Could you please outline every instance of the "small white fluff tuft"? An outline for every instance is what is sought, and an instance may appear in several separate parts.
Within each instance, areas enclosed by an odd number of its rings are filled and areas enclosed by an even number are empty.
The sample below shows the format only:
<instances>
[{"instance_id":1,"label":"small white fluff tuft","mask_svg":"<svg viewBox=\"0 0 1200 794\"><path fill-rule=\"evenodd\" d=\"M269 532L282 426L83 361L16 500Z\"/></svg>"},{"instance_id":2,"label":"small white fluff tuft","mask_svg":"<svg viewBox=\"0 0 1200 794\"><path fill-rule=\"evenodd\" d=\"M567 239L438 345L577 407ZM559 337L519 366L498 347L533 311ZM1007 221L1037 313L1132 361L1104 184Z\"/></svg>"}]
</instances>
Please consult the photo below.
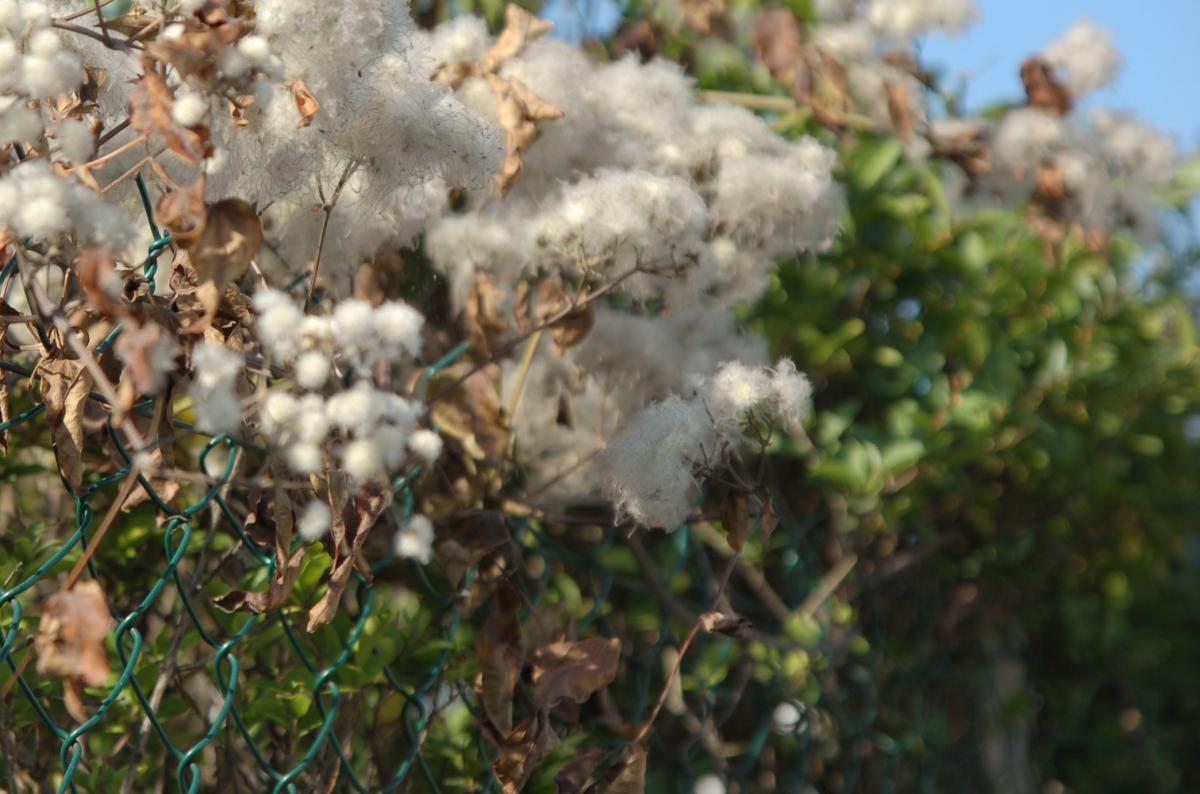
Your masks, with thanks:
<instances>
[{"instance_id":1,"label":"small white fluff tuft","mask_svg":"<svg viewBox=\"0 0 1200 794\"><path fill-rule=\"evenodd\" d=\"M395 535L393 541L393 549L396 556L407 559L412 559L423 564L428 564L432 558L434 534L434 528L429 519L422 515L417 514L412 516L405 525Z\"/></svg>"},{"instance_id":2,"label":"small white fluff tuft","mask_svg":"<svg viewBox=\"0 0 1200 794\"><path fill-rule=\"evenodd\" d=\"M298 523L298 532L305 541L312 542L318 540L328 532L331 525L332 516L330 508L325 502L318 500L311 500L307 504L301 514Z\"/></svg>"},{"instance_id":3,"label":"small white fluff tuft","mask_svg":"<svg viewBox=\"0 0 1200 794\"><path fill-rule=\"evenodd\" d=\"M1085 18L1075 23L1062 37L1049 45L1042 54L1046 61L1062 71L1066 86L1073 96L1078 98L1108 85L1116 78L1121 66L1121 58L1114 45L1110 34Z\"/></svg>"}]
</instances>

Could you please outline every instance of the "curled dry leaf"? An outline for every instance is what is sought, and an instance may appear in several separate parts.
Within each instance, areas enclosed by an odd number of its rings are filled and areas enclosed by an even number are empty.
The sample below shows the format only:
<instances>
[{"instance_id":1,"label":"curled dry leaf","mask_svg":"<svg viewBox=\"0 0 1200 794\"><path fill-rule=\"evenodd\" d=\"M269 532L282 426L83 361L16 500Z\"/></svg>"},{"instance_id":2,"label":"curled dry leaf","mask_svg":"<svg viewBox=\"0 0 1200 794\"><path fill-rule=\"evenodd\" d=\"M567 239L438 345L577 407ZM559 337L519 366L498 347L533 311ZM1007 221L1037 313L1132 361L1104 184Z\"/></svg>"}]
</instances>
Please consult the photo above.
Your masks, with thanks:
<instances>
[{"instance_id":1,"label":"curled dry leaf","mask_svg":"<svg viewBox=\"0 0 1200 794\"><path fill-rule=\"evenodd\" d=\"M571 307L571 300L558 283L550 280L544 280L538 283L535 316L539 322L545 322L567 311L567 314L550 326L552 336L558 349L562 351L581 342L591 330L595 321L595 310L591 302L568 312Z\"/></svg>"},{"instance_id":2,"label":"curled dry leaf","mask_svg":"<svg viewBox=\"0 0 1200 794\"><path fill-rule=\"evenodd\" d=\"M549 709L562 700L569 700L580 705L596 692L611 683L615 677L620 659L621 645L619 639L597 637L575 642L558 642L538 648L533 655L534 704L540 709Z\"/></svg>"},{"instance_id":3,"label":"curled dry leaf","mask_svg":"<svg viewBox=\"0 0 1200 794\"><path fill-rule=\"evenodd\" d=\"M1050 64L1041 58L1036 56L1027 59L1020 65L1020 76L1026 93L1028 105L1061 116L1070 112L1072 105L1072 98L1068 90L1058 81Z\"/></svg>"},{"instance_id":4,"label":"curled dry leaf","mask_svg":"<svg viewBox=\"0 0 1200 794\"><path fill-rule=\"evenodd\" d=\"M454 62L441 65L433 74L431 79L448 84L452 88L456 88L469 77L474 76L477 72L477 66L470 62Z\"/></svg>"},{"instance_id":5,"label":"curled dry leaf","mask_svg":"<svg viewBox=\"0 0 1200 794\"><path fill-rule=\"evenodd\" d=\"M310 126L320 108L320 104L307 85L301 78L286 79L284 84L291 92L301 118L298 128L305 128Z\"/></svg>"},{"instance_id":6,"label":"curled dry leaf","mask_svg":"<svg viewBox=\"0 0 1200 794\"><path fill-rule=\"evenodd\" d=\"M499 393L500 371L498 366L491 364L469 377L431 407L431 418L442 433L458 442L467 457L477 461L502 459L506 447L508 436L501 418ZM461 362L438 373L430 385L431 393L438 393L471 369L469 362Z\"/></svg>"},{"instance_id":7,"label":"curled dry leaf","mask_svg":"<svg viewBox=\"0 0 1200 794\"><path fill-rule=\"evenodd\" d=\"M109 317L124 317L130 314L131 308L124 298L124 280L116 270L112 255L108 250L97 246L86 246L80 250L75 263L75 271L79 282L93 307L103 315Z\"/></svg>"},{"instance_id":8,"label":"curled dry leaf","mask_svg":"<svg viewBox=\"0 0 1200 794\"><path fill-rule=\"evenodd\" d=\"M41 382L41 394L46 407L47 420L53 434L54 450L60 473L73 491L77 493L82 487L84 470L82 458L85 432L83 424L84 406L94 382L92 376L80 361L65 359L48 359L39 364L38 372Z\"/></svg>"},{"instance_id":9,"label":"curled dry leaf","mask_svg":"<svg viewBox=\"0 0 1200 794\"><path fill-rule=\"evenodd\" d=\"M606 794L643 794L645 787L645 781L647 762L647 750L642 744L631 746L629 755L624 766L606 790Z\"/></svg>"},{"instance_id":10,"label":"curled dry leaf","mask_svg":"<svg viewBox=\"0 0 1200 794\"><path fill-rule=\"evenodd\" d=\"M584 790L591 776L607 754L605 750L598 748L591 748L577 755L555 775L555 785L557 794L575 794Z\"/></svg>"},{"instance_id":11,"label":"curled dry leaf","mask_svg":"<svg viewBox=\"0 0 1200 794\"><path fill-rule=\"evenodd\" d=\"M907 143L912 139L914 132L914 121L911 109L911 97L907 87L900 81L885 80L884 86L887 99L887 106L890 120L894 131L901 140Z\"/></svg>"},{"instance_id":12,"label":"curled dry leaf","mask_svg":"<svg viewBox=\"0 0 1200 794\"><path fill-rule=\"evenodd\" d=\"M207 206L204 228L200 236L185 248L198 279L196 296L205 310L204 325L216 315L224 289L248 269L262 242L262 224L254 210L247 202L237 198L228 198Z\"/></svg>"},{"instance_id":13,"label":"curled dry leaf","mask_svg":"<svg viewBox=\"0 0 1200 794\"><path fill-rule=\"evenodd\" d=\"M63 678L68 709L76 720L82 721L86 719L78 693L78 685L97 687L104 685L111 668L102 642L114 623L108 608L104 594L98 582L89 580L77 584L73 589L57 592L45 600L34 646L38 673Z\"/></svg>"},{"instance_id":14,"label":"curled dry leaf","mask_svg":"<svg viewBox=\"0 0 1200 794\"><path fill-rule=\"evenodd\" d=\"M774 78L789 85L795 82L802 44L802 33L798 22L793 12L785 8L774 8L762 12L755 21L752 34L756 55Z\"/></svg>"},{"instance_id":15,"label":"curled dry leaf","mask_svg":"<svg viewBox=\"0 0 1200 794\"><path fill-rule=\"evenodd\" d=\"M147 317L140 321L130 318L114 346L114 351L125 365L121 378L132 384L138 394L152 396L161 391L167 380L167 376L175 369L175 360L181 350L175 333L159 322ZM169 314L163 319L169 322L174 318Z\"/></svg>"},{"instance_id":16,"label":"curled dry leaf","mask_svg":"<svg viewBox=\"0 0 1200 794\"><path fill-rule=\"evenodd\" d=\"M748 499L746 493L740 490L731 488L723 496L720 503L720 515L721 521L727 533L727 540L731 548L737 551L742 550L750 529Z\"/></svg>"},{"instance_id":17,"label":"curled dry leaf","mask_svg":"<svg viewBox=\"0 0 1200 794\"><path fill-rule=\"evenodd\" d=\"M764 539L769 539L779 524L780 520L778 515L774 507L773 500L769 492L762 499L761 518L762 532Z\"/></svg>"},{"instance_id":18,"label":"curled dry leaf","mask_svg":"<svg viewBox=\"0 0 1200 794\"><path fill-rule=\"evenodd\" d=\"M207 132L204 128L189 129L177 123L173 116L174 95L162 76L156 71L153 60L145 56L142 63L144 72L136 81L130 96L130 125L140 133L158 136L181 159L192 165L198 164L207 154Z\"/></svg>"},{"instance_id":19,"label":"curled dry leaf","mask_svg":"<svg viewBox=\"0 0 1200 794\"><path fill-rule=\"evenodd\" d=\"M167 38L160 37L147 46L147 52L153 57L170 64L183 78L195 76L205 81L212 77L222 54L241 37L244 31L240 22L228 18L223 11L215 8L213 13L207 14L203 22L196 17L182 21L183 31L178 35Z\"/></svg>"},{"instance_id":20,"label":"curled dry leaf","mask_svg":"<svg viewBox=\"0 0 1200 794\"><path fill-rule=\"evenodd\" d=\"M499 752L493 764L493 770L505 794L520 794L539 761L558 748L561 742L550 724L548 715L543 711L524 719L508 736L495 741Z\"/></svg>"},{"instance_id":21,"label":"curled dry leaf","mask_svg":"<svg viewBox=\"0 0 1200 794\"><path fill-rule=\"evenodd\" d=\"M486 355L490 354L495 346L495 339L509 330L504 303L505 297L504 293L489 274L478 274L463 310L463 320L474 347Z\"/></svg>"},{"instance_id":22,"label":"curled dry leaf","mask_svg":"<svg viewBox=\"0 0 1200 794\"><path fill-rule=\"evenodd\" d=\"M236 590L214 599L214 605L225 611L247 611L262 613L279 608L287 602L299 573L306 549L304 545L292 550L295 518L286 490L281 486L287 473L281 465L273 464L272 475L277 484L272 500L261 499L246 523L270 532L273 537L275 560L274 574L266 592L251 592Z\"/></svg>"},{"instance_id":23,"label":"curled dry leaf","mask_svg":"<svg viewBox=\"0 0 1200 794\"><path fill-rule=\"evenodd\" d=\"M700 622L703 629L708 633L719 633L731 636L739 636L752 625L748 619L738 616L730 616L718 611L711 611L700 616Z\"/></svg>"},{"instance_id":24,"label":"curled dry leaf","mask_svg":"<svg viewBox=\"0 0 1200 794\"><path fill-rule=\"evenodd\" d=\"M202 173L192 184L187 187L165 193L158 201L154 211L154 218L169 230L176 243L182 247L187 248L195 244L205 229L207 211L204 199L206 180Z\"/></svg>"},{"instance_id":25,"label":"curled dry leaf","mask_svg":"<svg viewBox=\"0 0 1200 794\"><path fill-rule=\"evenodd\" d=\"M512 710L514 690L525 660L517 617L520 601L511 584L503 583L492 600L491 608L476 643L476 649L480 667L478 694L486 715L500 735L507 736L513 731Z\"/></svg>"},{"instance_id":26,"label":"curled dry leaf","mask_svg":"<svg viewBox=\"0 0 1200 794\"><path fill-rule=\"evenodd\" d=\"M467 571L493 552L508 542L510 537L501 512L492 510L473 510L455 516L447 523L441 535L445 539L438 545L438 556L447 578L456 588L460 585Z\"/></svg>"},{"instance_id":27,"label":"curled dry leaf","mask_svg":"<svg viewBox=\"0 0 1200 794\"><path fill-rule=\"evenodd\" d=\"M479 68L484 73L493 73L507 60L521 53L527 44L549 31L553 27L553 23L537 16L510 2L505 11L505 27L491 48L484 53L479 62Z\"/></svg>"},{"instance_id":28,"label":"curled dry leaf","mask_svg":"<svg viewBox=\"0 0 1200 794\"><path fill-rule=\"evenodd\" d=\"M489 73L487 79L495 99L497 120L505 131L506 139L506 158L496 179L502 196L511 188L522 168L521 154L531 145L538 135L537 122L561 118L564 113L556 106L540 98L518 80Z\"/></svg>"},{"instance_id":29,"label":"curled dry leaf","mask_svg":"<svg viewBox=\"0 0 1200 794\"><path fill-rule=\"evenodd\" d=\"M327 540L332 541L330 577L325 595L309 610L306 628L310 633L331 621L335 615L342 594L355 567L361 563L361 553L367 536L391 501L392 490L370 485L347 502L343 510L339 521L335 521ZM335 530L339 525L344 528L343 542L336 542Z\"/></svg>"}]
</instances>

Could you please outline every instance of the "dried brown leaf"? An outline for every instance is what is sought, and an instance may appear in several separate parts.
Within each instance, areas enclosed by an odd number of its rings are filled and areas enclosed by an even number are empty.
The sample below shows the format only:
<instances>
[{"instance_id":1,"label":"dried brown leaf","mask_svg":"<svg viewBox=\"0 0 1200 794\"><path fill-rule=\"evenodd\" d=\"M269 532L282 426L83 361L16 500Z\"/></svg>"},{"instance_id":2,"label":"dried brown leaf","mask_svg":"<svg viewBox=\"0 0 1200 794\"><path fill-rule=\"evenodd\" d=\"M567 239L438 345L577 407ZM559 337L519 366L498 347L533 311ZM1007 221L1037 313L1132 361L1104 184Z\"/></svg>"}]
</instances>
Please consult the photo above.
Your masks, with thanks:
<instances>
[{"instance_id":1,"label":"dried brown leaf","mask_svg":"<svg viewBox=\"0 0 1200 794\"><path fill-rule=\"evenodd\" d=\"M547 32L553 27L553 23L537 16L510 2L505 11L505 28L497 38L492 47L484 53L479 62L479 68L484 73L493 73L507 60L519 54L527 44Z\"/></svg>"},{"instance_id":2,"label":"dried brown leaf","mask_svg":"<svg viewBox=\"0 0 1200 794\"><path fill-rule=\"evenodd\" d=\"M478 694L486 715L500 735L507 736L512 732L512 706L515 687L525 660L517 614L521 602L511 584L503 583L497 590L488 615L477 640L476 650L480 666L480 680Z\"/></svg>"},{"instance_id":3,"label":"dried brown leaf","mask_svg":"<svg viewBox=\"0 0 1200 794\"><path fill-rule=\"evenodd\" d=\"M742 549L750 530L748 498L744 492L736 489L729 489L723 496L720 503L720 515L721 521L727 533L727 540L731 548L738 552Z\"/></svg>"},{"instance_id":4,"label":"dried brown leaf","mask_svg":"<svg viewBox=\"0 0 1200 794\"><path fill-rule=\"evenodd\" d=\"M456 586L460 585L467 570L475 566L488 555L508 542L510 538L502 513L492 510L474 510L451 517L440 535L445 539L439 546L439 557L443 562L444 573L449 581Z\"/></svg>"},{"instance_id":5,"label":"dried brown leaf","mask_svg":"<svg viewBox=\"0 0 1200 794\"><path fill-rule=\"evenodd\" d=\"M182 23L183 31L178 35L167 38L160 37L146 46L148 54L171 65L183 77L197 76L203 81L212 77L221 55L241 37L243 30L240 22L230 19L223 13L208 15L205 21L190 18Z\"/></svg>"},{"instance_id":6,"label":"dried brown leaf","mask_svg":"<svg viewBox=\"0 0 1200 794\"><path fill-rule=\"evenodd\" d=\"M544 600L530 611L521 627L522 641L525 648L539 648L563 641L566 634L568 615L562 606Z\"/></svg>"},{"instance_id":7,"label":"dried brown leaf","mask_svg":"<svg viewBox=\"0 0 1200 794\"><path fill-rule=\"evenodd\" d=\"M183 127L174 120L172 113L174 102L173 93L163 78L154 68L153 60L143 58L144 73L136 80L129 101L131 126L140 133L159 136L172 152L189 164L196 165L206 154L207 146L206 133L203 129L195 130Z\"/></svg>"},{"instance_id":8,"label":"dried brown leaf","mask_svg":"<svg viewBox=\"0 0 1200 794\"><path fill-rule=\"evenodd\" d=\"M540 98L521 82L513 78L504 78L488 72L487 79L495 100L497 121L506 133L506 158L497 177L497 183L502 196L511 188L522 167L520 156L537 137L538 129L535 122L562 118L562 111L554 105Z\"/></svg>"},{"instance_id":9,"label":"dried brown leaf","mask_svg":"<svg viewBox=\"0 0 1200 794\"><path fill-rule=\"evenodd\" d=\"M645 782L647 759L647 751L645 747L639 744L631 747L630 754L624 767L606 790L606 794L643 794L645 787Z\"/></svg>"},{"instance_id":10,"label":"dried brown leaf","mask_svg":"<svg viewBox=\"0 0 1200 794\"><path fill-rule=\"evenodd\" d=\"M104 684L110 672L110 664L102 642L114 623L103 592L98 582L89 580L77 584L73 589L60 591L48 597L44 604L34 647L38 658L37 669L39 673L75 681L90 687L98 687Z\"/></svg>"},{"instance_id":11,"label":"dried brown leaf","mask_svg":"<svg viewBox=\"0 0 1200 794\"><path fill-rule=\"evenodd\" d=\"M473 286L463 309L463 320L474 347L487 356L495 346L495 338L508 331L508 325L503 308L505 295L489 274L479 274Z\"/></svg>"},{"instance_id":12,"label":"dried brown leaf","mask_svg":"<svg viewBox=\"0 0 1200 794\"><path fill-rule=\"evenodd\" d=\"M448 84L452 88L456 88L469 77L474 76L477 72L477 67L472 62L455 62L443 64L435 71L431 79Z\"/></svg>"},{"instance_id":13,"label":"dried brown leaf","mask_svg":"<svg viewBox=\"0 0 1200 794\"><path fill-rule=\"evenodd\" d=\"M1041 58L1034 56L1025 60L1020 67L1020 76L1026 93L1028 105L1061 116L1070 112L1072 105L1072 98L1069 92L1058 80L1050 64Z\"/></svg>"},{"instance_id":14,"label":"dried brown leaf","mask_svg":"<svg viewBox=\"0 0 1200 794\"><path fill-rule=\"evenodd\" d=\"M718 611L712 611L700 615L700 622L703 629L708 633L719 633L731 636L738 636L751 626L750 620L739 616L730 616Z\"/></svg>"},{"instance_id":15,"label":"dried brown leaf","mask_svg":"<svg viewBox=\"0 0 1200 794\"><path fill-rule=\"evenodd\" d=\"M466 456L477 461L502 459L506 448L508 436L500 415L499 382L500 370L495 364L485 367L454 388L446 397L437 401L431 408L431 418L442 433L458 442ZM431 394L446 387L471 368L471 363L463 362L440 372L431 385Z\"/></svg>"},{"instance_id":16,"label":"dried brown leaf","mask_svg":"<svg viewBox=\"0 0 1200 794\"><path fill-rule=\"evenodd\" d=\"M777 527L780 521L778 514L776 513L770 493L767 493L761 500L762 507L761 514L762 533L765 540L769 538Z\"/></svg>"},{"instance_id":17,"label":"dried brown leaf","mask_svg":"<svg viewBox=\"0 0 1200 794\"><path fill-rule=\"evenodd\" d=\"M369 533L391 501L392 491L375 486L370 486L348 501L342 512L342 522L346 529L345 542L349 549L335 548L332 555L333 559L327 590L320 600L309 610L306 628L310 633L331 621L334 617L343 592L353 571L359 562L363 546Z\"/></svg>"},{"instance_id":18,"label":"dried brown leaf","mask_svg":"<svg viewBox=\"0 0 1200 794\"><path fill-rule=\"evenodd\" d=\"M237 198L227 198L208 206L203 232L190 246L185 246L192 266L198 276L197 297L204 309L206 323L215 317L225 288L244 273L257 253L262 240L262 224L254 210L247 202Z\"/></svg>"},{"instance_id":19,"label":"dried brown leaf","mask_svg":"<svg viewBox=\"0 0 1200 794\"><path fill-rule=\"evenodd\" d=\"M903 142L908 142L912 139L914 132L914 121L911 106L911 95L905 84L899 81L885 80L884 85L889 116L894 132Z\"/></svg>"},{"instance_id":20,"label":"dried brown leaf","mask_svg":"<svg viewBox=\"0 0 1200 794\"><path fill-rule=\"evenodd\" d=\"M75 263L75 272L80 284L93 307L103 315L109 317L123 317L128 315L131 309L124 296L124 279L117 273L112 255L108 250L97 246L85 246L80 250Z\"/></svg>"},{"instance_id":21,"label":"dried brown leaf","mask_svg":"<svg viewBox=\"0 0 1200 794\"><path fill-rule=\"evenodd\" d=\"M607 754L607 751L599 748L590 748L578 755L555 775L556 794L575 794L582 791L593 773Z\"/></svg>"},{"instance_id":22,"label":"dried brown leaf","mask_svg":"<svg viewBox=\"0 0 1200 794\"><path fill-rule=\"evenodd\" d=\"M561 742L550 725L548 715L542 712L525 719L505 738L496 741L499 751L497 758L493 763L493 770L505 794L518 794L523 788L540 760L559 747Z\"/></svg>"},{"instance_id":23,"label":"dried brown leaf","mask_svg":"<svg viewBox=\"0 0 1200 794\"><path fill-rule=\"evenodd\" d=\"M614 680L619 665L621 645L619 639L597 637L575 642L558 642L538 648L533 654L534 703L540 709L548 709L564 699L580 704Z\"/></svg>"},{"instance_id":24,"label":"dried brown leaf","mask_svg":"<svg viewBox=\"0 0 1200 794\"><path fill-rule=\"evenodd\" d=\"M558 349L562 351L583 341L594 325L595 313L593 304L588 303L571 311L550 326L552 336ZM545 322L569 309L571 305L570 299L557 282L550 280L544 280L538 283L535 316L539 322Z\"/></svg>"},{"instance_id":25,"label":"dried brown leaf","mask_svg":"<svg viewBox=\"0 0 1200 794\"><path fill-rule=\"evenodd\" d=\"M159 200L154 211L155 219L170 231L175 242L183 248L191 248L205 231L207 211L204 199L206 184L205 176L201 174L193 183L185 188L167 192Z\"/></svg>"},{"instance_id":26,"label":"dried brown leaf","mask_svg":"<svg viewBox=\"0 0 1200 794\"><path fill-rule=\"evenodd\" d=\"M125 366L121 379L129 381L139 395L153 395L161 391L166 381L164 370L167 365L166 357L173 352L177 355L181 350L173 332L154 320L147 318L140 322L133 319L128 320L114 346L114 352L118 354Z\"/></svg>"},{"instance_id":27,"label":"dried brown leaf","mask_svg":"<svg viewBox=\"0 0 1200 794\"><path fill-rule=\"evenodd\" d=\"M759 60L764 64L775 79L790 85L795 81L802 43L802 31L794 14L789 10L782 8L766 9L755 21L752 34L755 52Z\"/></svg>"},{"instance_id":28,"label":"dried brown leaf","mask_svg":"<svg viewBox=\"0 0 1200 794\"><path fill-rule=\"evenodd\" d=\"M275 564L274 574L266 592L231 591L215 599L213 604L224 611L247 611L262 613L279 608L287 602L299 573L306 547L302 546L293 551L291 547L294 534L294 514L289 497L282 485L287 472L278 463L272 466L272 475L277 482L272 499L259 499L253 514L253 521L247 520L247 526L251 524L272 532L274 540Z\"/></svg>"},{"instance_id":29,"label":"dried brown leaf","mask_svg":"<svg viewBox=\"0 0 1200 794\"><path fill-rule=\"evenodd\" d=\"M320 104L307 85L302 79L292 78L284 81L284 85L291 91L302 121L298 124L298 128L305 128L310 126L320 108Z\"/></svg>"},{"instance_id":30,"label":"dried brown leaf","mask_svg":"<svg viewBox=\"0 0 1200 794\"><path fill-rule=\"evenodd\" d=\"M94 382L92 377L80 361L66 359L52 359L43 361L38 370L41 381L41 394L46 407L47 421L52 431L55 454L62 477L76 493L82 487L84 470L82 458L85 432L83 425L84 406Z\"/></svg>"}]
</instances>

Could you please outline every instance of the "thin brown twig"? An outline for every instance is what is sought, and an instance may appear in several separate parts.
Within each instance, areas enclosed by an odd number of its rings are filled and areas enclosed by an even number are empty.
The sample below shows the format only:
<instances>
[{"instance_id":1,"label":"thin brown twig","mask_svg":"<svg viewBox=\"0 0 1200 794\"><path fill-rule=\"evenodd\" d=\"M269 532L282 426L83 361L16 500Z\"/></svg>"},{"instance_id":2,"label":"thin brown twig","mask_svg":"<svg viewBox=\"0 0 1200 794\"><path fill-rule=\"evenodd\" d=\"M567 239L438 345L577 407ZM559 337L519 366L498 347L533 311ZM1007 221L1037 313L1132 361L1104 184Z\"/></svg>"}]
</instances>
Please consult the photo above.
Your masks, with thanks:
<instances>
[{"instance_id":1,"label":"thin brown twig","mask_svg":"<svg viewBox=\"0 0 1200 794\"><path fill-rule=\"evenodd\" d=\"M797 610L800 615L811 617L821 605L837 588L856 565L859 558L854 554L849 554L838 561L822 578L814 589Z\"/></svg>"},{"instance_id":2,"label":"thin brown twig","mask_svg":"<svg viewBox=\"0 0 1200 794\"><path fill-rule=\"evenodd\" d=\"M97 149L103 146L130 126L131 120L128 116L124 120L113 127L100 136L97 141Z\"/></svg>"},{"instance_id":3,"label":"thin brown twig","mask_svg":"<svg viewBox=\"0 0 1200 794\"><path fill-rule=\"evenodd\" d=\"M103 165L125 153L139 144L146 140L147 136L143 133L108 153L86 163L82 164L71 170L86 169L91 169Z\"/></svg>"},{"instance_id":4,"label":"thin brown twig","mask_svg":"<svg viewBox=\"0 0 1200 794\"><path fill-rule=\"evenodd\" d=\"M94 8L85 8L80 10L59 18L57 21L68 22L93 13ZM98 0L96 7L98 9L108 5L115 0Z\"/></svg>"},{"instance_id":5,"label":"thin brown twig","mask_svg":"<svg viewBox=\"0 0 1200 794\"><path fill-rule=\"evenodd\" d=\"M494 353L476 364L461 376L428 399L427 404L432 404L442 399L468 379L511 352L524 341L554 325L580 309L612 292L623 282L637 273L650 271L642 265L637 265L602 287L590 293L582 299L566 307L540 323L528 329L503 345Z\"/></svg>"},{"instance_id":6,"label":"thin brown twig","mask_svg":"<svg viewBox=\"0 0 1200 794\"><path fill-rule=\"evenodd\" d=\"M343 172L330 199L326 201L319 187L318 191L323 203L322 208L324 216L319 234L312 275L302 309L306 311L311 301L315 288L324 247L331 218L334 209L344 188L357 168L357 163L352 161Z\"/></svg>"},{"instance_id":7,"label":"thin brown twig","mask_svg":"<svg viewBox=\"0 0 1200 794\"><path fill-rule=\"evenodd\" d=\"M696 618L688 634L679 649L675 663L664 684L658 699L649 717L636 734L632 743L637 744L644 740L648 734L667 700L674 680L679 674L684 657L701 629L703 621L703 615ZM741 550L737 550L732 558L728 562L712 601L714 605L720 603L732 573L740 557Z\"/></svg>"},{"instance_id":8,"label":"thin brown twig","mask_svg":"<svg viewBox=\"0 0 1200 794\"><path fill-rule=\"evenodd\" d=\"M112 39L96 30L60 20L56 20L50 23L52 27L87 37L97 41L114 50L125 50L134 49L133 43L118 39ZM92 9L87 10L91 14Z\"/></svg>"},{"instance_id":9,"label":"thin brown twig","mask_svg":"<svg viewBox=\"0 0 1200 794\"><path fill-rule=\"evenodd\" d=\"M130 468L114 501L110 506L96 532L92 537L80 558L70 572L63 586L62 590L69 590L74 586L85 567L94 554L103 538L114 522L117 514L139 482L139 472L136 464L132 462ZM166 403L164 397L159 397L156 403L151 427L158 427L164 413Z\"/></svg>"},{"instance_id":10,"label":"thin brown twig","mask_svg":"<svg viewBox=\"0 0 1200 794\"><path fill-rule=\"evenodd\" d=\"M93 3L99 26L105 42L106 46L112 48L112 41L109 33L108 28L101 9L100 0L93 0Z\"/></svg>"}]
</instances>

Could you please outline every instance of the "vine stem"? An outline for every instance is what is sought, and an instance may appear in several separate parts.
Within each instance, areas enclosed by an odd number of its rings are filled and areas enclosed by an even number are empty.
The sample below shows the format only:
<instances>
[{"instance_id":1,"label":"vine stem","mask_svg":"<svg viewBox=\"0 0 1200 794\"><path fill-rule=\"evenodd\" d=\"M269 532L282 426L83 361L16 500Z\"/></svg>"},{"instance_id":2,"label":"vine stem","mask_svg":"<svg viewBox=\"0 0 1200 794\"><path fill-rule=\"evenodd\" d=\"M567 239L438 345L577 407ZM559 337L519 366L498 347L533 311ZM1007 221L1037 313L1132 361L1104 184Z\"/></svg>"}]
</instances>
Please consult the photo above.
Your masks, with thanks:
<instances>
[{"instance_id":1,"label":"vine stem","mask_svg":"<svg viewBox=\"0 0 1200 794\"><path fill-rule=\"evenodd\" d=\"M665 681L657 701L649 717L636 734L632 743L636 745L642 742L647 736L668 698L675 679L679 674L683 660L703 625L703 614L694 621L688 634L681 645L674 664L670 673ZM713 608L720 603L732 573L740 557L740 548L728 561L717 590L712 600Z\"/></svg>"}]
</instances>

